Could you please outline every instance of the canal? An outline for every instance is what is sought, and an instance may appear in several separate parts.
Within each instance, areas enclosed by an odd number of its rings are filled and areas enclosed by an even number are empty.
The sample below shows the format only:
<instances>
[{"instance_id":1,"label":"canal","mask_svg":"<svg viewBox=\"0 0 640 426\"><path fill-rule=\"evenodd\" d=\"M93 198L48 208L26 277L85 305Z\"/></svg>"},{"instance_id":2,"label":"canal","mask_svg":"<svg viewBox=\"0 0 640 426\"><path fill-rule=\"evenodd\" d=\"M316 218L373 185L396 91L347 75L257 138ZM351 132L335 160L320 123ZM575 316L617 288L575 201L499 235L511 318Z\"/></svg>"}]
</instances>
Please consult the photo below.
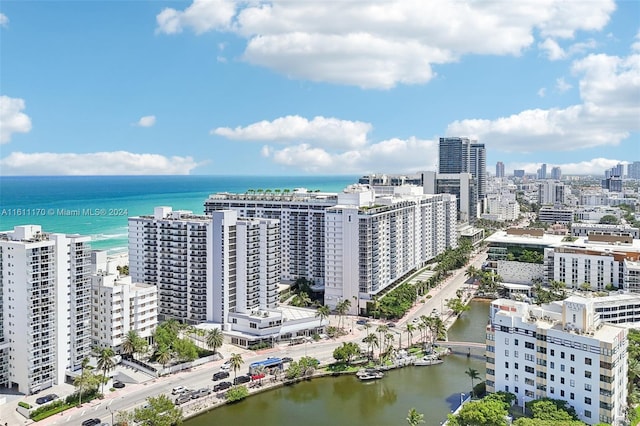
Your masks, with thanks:
<instances>
[{"instance_id":1,"label":"canal","mask_svg":"<svg viewBox=\"0 0 640 426\"><path fill-rule=\"evenodd\" d=\"M330 424L339 426L343 425L392 426L407 424L405 419L410 408L415 408L423 414L426 426L439 425L449 413L459 406L462 393L468 394L471 387L470 379L464 372L470 367L476 369L482 378L485 370L483 350L473 350L469 358L465 347L455 353L447 357L444 363L436 366L408 367L387 372L382 380L362 383L353 376L327 377L283 387L252 396L238 403L221 407L187 421L184 426L236 425L280 426L285 425L324 426ZM473 301L470 308L449 330L449 341L461 341L484 342L489 306L487 302Z\"/></svg>"}]
</instances>

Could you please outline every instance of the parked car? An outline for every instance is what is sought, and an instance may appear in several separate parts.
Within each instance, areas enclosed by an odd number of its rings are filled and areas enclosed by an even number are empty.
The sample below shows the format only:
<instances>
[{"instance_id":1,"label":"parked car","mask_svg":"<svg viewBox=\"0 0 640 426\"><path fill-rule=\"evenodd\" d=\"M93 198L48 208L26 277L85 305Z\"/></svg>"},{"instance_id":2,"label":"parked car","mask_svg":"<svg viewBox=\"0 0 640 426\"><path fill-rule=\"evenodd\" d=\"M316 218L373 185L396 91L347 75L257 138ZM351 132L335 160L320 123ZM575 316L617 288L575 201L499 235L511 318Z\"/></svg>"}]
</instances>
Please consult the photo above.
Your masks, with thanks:
<instances>
[{"instance_id":1,"label":"parked car","mask_svg":"<svg viewBox=\"0 0 640 426\"><path fill-rule=\"evenodd\" d=\"M242 384L251 381L251 377L246 375L242 375L244 376L239 376L234 379L234 385Z\"/></svg>"},{"instance_id":2,"label":"parked car","mask_svg":"<svg viewBox=\"0 0 640 426\"><path fill-rule=\"evenodd\" d=\"M220 391L225 390L232 386L232 383L227 381L224 381L217 384L213 387L213 391L215 392L219 392Z\"/></svg>"},{"instance_id":3,"label":"parked car","mask_svg":"<svg viewBox=\"0 0 640 426\"><path fill-rule=\"evenodd\" d=\"M172 389L172 394L174 395L181 394L185 392L188 392L188 389L184 386L177 386Z\"/></svg>"},{"instance_id":4,"label":"parked car","mask_svg":"<svg viewBox=\"0 0 640 426\"><path fill-rule=\"evenodd\" d=\"M189 401L192 399L192 394L189 392L181 394L175 401L175 405L180 405Z\"/></svg>"},{"instance_id":5,"label":"parked car","mask_svg":"<svg viewBox=\"0 0 640 426\"><path fill-rule=\"evenodd\" d=\"M366 320L362 319L357 321L356 320L356 324L361 325L365 325L369 322Z\"/></svg>"},{"instance_id":6,"label":"parked car","mask_svg":"<svg viewBox=\"0 0 640 426\"><path fill-rule=\"evenodd\" d=\"M229 377L230 375L231 374L227 371L222 371L215 373L213 376L213 380L215 381L224 379Z\"/></svg>"},{"instance_id":7,"label":"parked car","mask_svg":"<svg viewBox=\"0 0 640 426\"><path fill-rule=\"evenodd\" d=\"M220 369L222 370L220 371L229 371L231 368L231 364L229 360L227 361L221 365Z\"/></svg>"},{"instance_id":8,"label":"parked car","mask_svg":"<svg viewBox=\"0 0 640 426\"><path fill-rule=\"evenodd\" d=\"M393 322L388 322L387 325L387 327L391 328L396 327L396 324Z\"/></svg>"},{"instance_id":9,"label":"parked car","mask_svg":"<svg viewBox=\"0 0 640 426\"><path fill-rule=\"evenodd\" d=\"M92 418L94 419L88 419L82 422L81 425L84 426L93 426L101 424L102 422L101 420L97 418Z\"/></svg>"},{"instance_id":10,"label":"parked car","mask_svg":"<svg viewBox=\"0 0 640 426\"><path fill-rule=\"evenodd\" d=\"M283 364L284 363L292 362L293 360L292 358L288 357L283 357L282 360Z\"/></svg>"},{"instance_id":11,"label":"parked car","mask_svg":"<svg viewBox=\"0 0 640 426\"><path fill-rule=\"evenodd\" d=\"M210 395L212 391L208 388L202 388L198 390L193 392L192 393L191 395L192 399L196 399L201 397L204 396Z\"/></svg>"},{"instance_id":12,"label":"parked car","mask_svg":"<svg viewBox=\"0 0 640 426\"><path fill-rule=\"evenodd\" d=\"M125 384L123 382L119 381L114 381L113 384L113 388L120 389L125 387Z\"/></svg>"},{"instance_id":13,"label":"parked car","mask_svg":"<svg viewBox=\"0 0 640 426\"><path fill-rule=\"evenodd\" d=\"M59 397L55 394L49 394L42 397L40 397L36 399L36 403L41 405L52 401L58 398Z\"/></svg>"}]
</instances>

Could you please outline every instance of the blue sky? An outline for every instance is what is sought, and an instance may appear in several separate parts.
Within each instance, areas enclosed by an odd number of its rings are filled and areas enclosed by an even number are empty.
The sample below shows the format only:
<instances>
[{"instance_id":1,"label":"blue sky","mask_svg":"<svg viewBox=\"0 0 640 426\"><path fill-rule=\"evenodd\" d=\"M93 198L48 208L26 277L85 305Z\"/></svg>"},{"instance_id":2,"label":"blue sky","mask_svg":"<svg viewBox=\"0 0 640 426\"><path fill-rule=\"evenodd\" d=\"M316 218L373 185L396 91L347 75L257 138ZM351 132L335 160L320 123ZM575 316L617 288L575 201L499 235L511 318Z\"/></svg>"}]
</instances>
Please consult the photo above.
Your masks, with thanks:
<instances>
[{"instance_id":1,"label":"blue sky","mask_svg":"<svg viewBox=\"0 0 640 426\"><path fill-rule=\"evenodd\" d=\"M518 167L534 173L541 163L560 166L564 174L598 174L620 162L640 161L640 1L554 0L464 2L410 0L278 1L246 2L222 0L156 1L3 1L0 5L0 173L4 175L113 174L226 174L267 175L403 173L435 169L439 136L468 136L486 144L488 172L495 172L495 162L504 161L507 173Z\"/></svg>"}]
</instances>

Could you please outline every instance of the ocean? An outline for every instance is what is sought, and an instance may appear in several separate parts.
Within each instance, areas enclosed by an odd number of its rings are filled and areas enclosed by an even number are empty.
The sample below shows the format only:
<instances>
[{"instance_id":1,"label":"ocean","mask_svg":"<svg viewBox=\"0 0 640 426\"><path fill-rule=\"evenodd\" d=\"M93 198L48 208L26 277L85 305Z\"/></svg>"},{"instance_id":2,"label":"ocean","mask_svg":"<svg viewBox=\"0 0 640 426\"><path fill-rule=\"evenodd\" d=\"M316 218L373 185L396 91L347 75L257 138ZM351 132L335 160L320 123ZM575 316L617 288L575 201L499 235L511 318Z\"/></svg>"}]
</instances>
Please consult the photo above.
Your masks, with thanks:
<instances>
[{"instance_id":1,"label":"ocean","mask_svg":"<svg viewBox=\"0 0 640 426\"><path fill-rule=\"evenodd\" d=\"M107 250L111 254L127 252L127 218L133 216L152 214L155 206L170 206L175 209L190 210L197 214L203 214L205 199L211 194L220 192L243 193L250 189L292 190L298 188L331 192L339 192L348 185L357 182L358 176L270 176L266 177L246 176L80 176L26 177L0 176L0 231L12 230L15 225L36 224L42 226L43 231L92 236L92 248Z\"/></svg>"}]
</instances>

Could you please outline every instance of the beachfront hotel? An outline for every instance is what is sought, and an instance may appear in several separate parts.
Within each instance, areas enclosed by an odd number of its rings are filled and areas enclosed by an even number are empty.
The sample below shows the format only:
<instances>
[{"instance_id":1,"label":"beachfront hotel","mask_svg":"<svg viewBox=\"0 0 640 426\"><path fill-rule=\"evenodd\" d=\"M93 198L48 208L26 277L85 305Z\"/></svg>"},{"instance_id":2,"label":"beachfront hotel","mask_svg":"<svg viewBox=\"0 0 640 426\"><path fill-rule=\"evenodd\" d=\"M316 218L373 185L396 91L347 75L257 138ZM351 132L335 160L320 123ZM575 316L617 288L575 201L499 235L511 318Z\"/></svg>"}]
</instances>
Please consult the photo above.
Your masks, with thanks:
<instances>
[{"instance_id":1,"label":"beachfront hotel","mask_svg":"<svg viewBox=\"0 0 640 426\"><path fill-rule=\"evenodd\" d=\"M85 236L43 232L40 225L15 226L13 231L0 232L0 284L2 305L0 320L0 385L15 389L22 393L31 394L64 382L67 377L73 377L81 367L82 360L91 353L90 237Z\"/></svg>"},{"instance_id":2,"label":"beachfront hotel","mask_svg":"<svg viewBox=\"0 0 640 426\"><path fill-rule=\"evenodd\" d=\"M278 219L280 223L282 282L292 282L301 277L314 281L313 290L325 292L325 304L333 308L342 300L352 301L351 313L365 312L368 301L379 292L401 281L406 275L419 268L448 248L457 246L456 215L456 198L449 194L423 194L423 188L410 185L393 187L383 193L378 193L368 185L357 184L349 186L339 193L318 193L300 189L290 192L256 192L241 194L220 193L212 195L205 201L205 211L209 214L219 210L236 210L239 216Z\"/></svg>"},{"instance_id":3,"label":"beachfront hotel","mask_svg":"<svg viewBox=\"0 0 640 426\"><path fill-rule=\"evenodd\" d=\"M613 424L624 418L627 395L627 329L621 325L606 323L596 309L596 298L572 296L563 301L541 306L505 299L499 299L492 302L490 310L490 323L487 327L486 346L486 383L488 392L503 391L515 394L520 405L532 400L545 397L564 400L574 407L580 420L588 424L606 423Z\"/></svg>"},{"instance_id":4,"label":"beachfront hotel","mask_svg":"<svg viewBox=\"0 0 640 426\"><path fill-rule=\"evenodd\" d=\"M327 321L319 322L313 310L279 306L280 258L280 224L278 220L261 218L239 218L236 211L216 211L209 215L194 215L191 211L175 210L170 207L156 207L152 216L129 217L129 268L132 280L157 285L159 320L175 319L193 325L205 323L221 328L234 344L242 346L321 332Z\"/></svg>"}]
</instances>

